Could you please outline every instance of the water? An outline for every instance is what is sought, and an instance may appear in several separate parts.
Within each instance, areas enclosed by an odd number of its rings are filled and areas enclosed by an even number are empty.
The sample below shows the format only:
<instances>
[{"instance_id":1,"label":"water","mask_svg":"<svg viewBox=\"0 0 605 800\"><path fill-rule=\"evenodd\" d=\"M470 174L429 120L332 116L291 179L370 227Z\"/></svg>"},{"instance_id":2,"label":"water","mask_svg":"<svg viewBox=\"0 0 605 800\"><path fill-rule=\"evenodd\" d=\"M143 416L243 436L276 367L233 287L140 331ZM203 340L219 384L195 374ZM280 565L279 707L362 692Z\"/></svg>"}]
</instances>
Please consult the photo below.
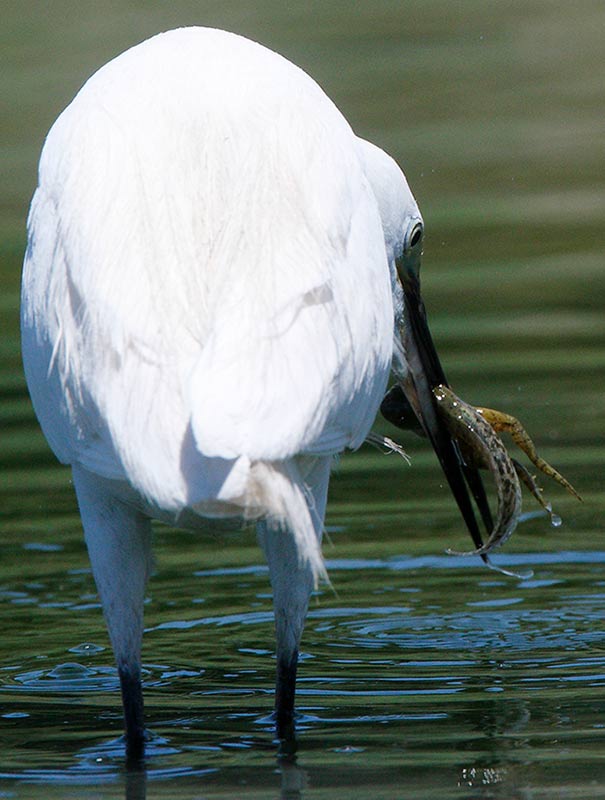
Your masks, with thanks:
<instances>
[{"instance_id":1,"label":"water","mask_svg":"<svg viewBox=\"0 0 605 800\"><path fill-rule=\"evenodd\" d=\"M0 229L0 433L1 491L0 548L0 798L289 798L589 798L605 795L605 542L602 534L605 392L603 137L603 9L600 3L431 3L313 4L297 7L269 2L196 3L78 5L63 1L10 6L3 15L3 94ZM150 744L146 775L125 771L117 681L83 544L68 472L55 464L38 430L26 394L18 355L17 304L24 217L34 182L37 156L46 128L91 71L121 49L161 29L196 22L240 30L288 55L320 80L359 133L387 147L403 164L428 222L423 291L442 361L457 392L471 402L506 409L523 420L543 455L567 476L585 498L582 504L542 481L562 525L554 529L526 498L527 519L495 561L502 567L535 574L526 580L507 579L472 560L445 556L444 550L469 545L432 455L421 440L405 440L413 464L369 450L345 456L334 476L329 506L327 556L333 588L323 586L312 603L304 639L299 685L299 750L297 756L277 759L271 723L274 659L268 577L252 533L220 539L157 528L157 573L150 585L143 659Z\"/></svg>"}]
</instances>

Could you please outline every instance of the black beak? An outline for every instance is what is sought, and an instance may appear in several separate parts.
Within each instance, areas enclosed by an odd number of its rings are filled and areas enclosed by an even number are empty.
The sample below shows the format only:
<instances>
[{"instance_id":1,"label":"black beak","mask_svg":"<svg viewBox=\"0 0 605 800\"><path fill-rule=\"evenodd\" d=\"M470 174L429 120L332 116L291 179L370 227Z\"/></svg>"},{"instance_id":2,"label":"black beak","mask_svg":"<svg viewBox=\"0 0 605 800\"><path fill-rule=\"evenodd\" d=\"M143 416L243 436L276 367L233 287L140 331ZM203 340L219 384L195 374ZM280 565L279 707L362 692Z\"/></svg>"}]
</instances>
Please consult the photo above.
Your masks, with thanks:
<instances>
[{"instance_id":1,"label":"black beak","mask_svg":"<svg viewBox=\"0 0 605 800\"><path fill-rule=\"evenodd\" d=\"M472 539L476 548L482 547L482 538L475 516L469 494L470 489L488 533L493 530L493 522L484 487L478 470L465 464L455 440L451 436L439 415L432 389L440 384L448 385L431 336L421 295L418 273L402 263L397 263L398 273L404 292L404 326L402 336L406 359L409 369L406 378L400 381L401 388L422 429L431 442ZM388 420L402 426L395 418L396 389L384 399L381 409Z\"/></svg>"}]
</instances>

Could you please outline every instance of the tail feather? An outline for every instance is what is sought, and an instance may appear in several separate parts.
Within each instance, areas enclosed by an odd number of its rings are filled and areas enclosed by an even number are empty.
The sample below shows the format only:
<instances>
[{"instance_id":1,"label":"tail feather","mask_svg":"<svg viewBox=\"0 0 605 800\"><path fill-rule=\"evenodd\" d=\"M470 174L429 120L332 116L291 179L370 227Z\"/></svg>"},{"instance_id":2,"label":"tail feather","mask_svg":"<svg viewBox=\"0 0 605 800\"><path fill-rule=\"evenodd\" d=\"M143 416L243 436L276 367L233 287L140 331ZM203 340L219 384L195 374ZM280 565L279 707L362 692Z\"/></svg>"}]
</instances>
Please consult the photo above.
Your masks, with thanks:
<instances>
[{"instance_id":1,"label":"tail feather","mask_svg":"<svg viewBox=\"0 0 605 800\"><path fill-rule=\"evenodd\" d=\"M292 535L297 548L299 560L309 564L313 572L316 587L320 580L328 581L327 573L321 549L321 527L324 521L310 508L312 497L306 488L296 462L291 461L260 461L252 463L248 485L247 500L251 507L265 509L267 524L282 529L285 535Z\"/></svg>"}]
</instances>

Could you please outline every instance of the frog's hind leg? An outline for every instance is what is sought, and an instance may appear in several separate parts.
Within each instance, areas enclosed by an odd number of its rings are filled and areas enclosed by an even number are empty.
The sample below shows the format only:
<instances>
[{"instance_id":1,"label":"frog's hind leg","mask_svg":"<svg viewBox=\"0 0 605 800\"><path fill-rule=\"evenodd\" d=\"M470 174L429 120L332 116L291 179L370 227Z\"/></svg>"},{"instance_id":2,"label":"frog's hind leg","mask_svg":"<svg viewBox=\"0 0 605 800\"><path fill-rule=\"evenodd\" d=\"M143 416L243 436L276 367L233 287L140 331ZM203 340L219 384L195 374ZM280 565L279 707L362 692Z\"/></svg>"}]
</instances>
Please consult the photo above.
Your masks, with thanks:
<instances>
[{"instance_id":1,"label":"frog's hind leg","mask_svg":"<svg viewBox=\"0 0 605 800\"><path fill-rule=\"evenodd\" d=\"M522 425L515 417L489 408L477 408L477 410L498 433L505 432L509 433L514 442L528 457L537 468L547 476L552 478L580 501L581 497L570 483L551 465L538 455L534 444ZM518 472L519 476L542 505L544 505L522 475ZM532 481L531 475L525 470ZM518 462L514 462L516 467Z\"/></svg>"},{"instance_id":2,"label":"frog's hind leg","mask_svg":"<svg viewBox=\"0 0 605 800\"><path fill-rule=\"evenodd\" d=\"M553 527L557 527L561 525L561 518L553 512L551 503L545 500L543 496L543 490L537 484L533 475L519 462L513 458L511 460L518 476L534 497L547 513L550 517Z\"/></svg>"}]
</instances>

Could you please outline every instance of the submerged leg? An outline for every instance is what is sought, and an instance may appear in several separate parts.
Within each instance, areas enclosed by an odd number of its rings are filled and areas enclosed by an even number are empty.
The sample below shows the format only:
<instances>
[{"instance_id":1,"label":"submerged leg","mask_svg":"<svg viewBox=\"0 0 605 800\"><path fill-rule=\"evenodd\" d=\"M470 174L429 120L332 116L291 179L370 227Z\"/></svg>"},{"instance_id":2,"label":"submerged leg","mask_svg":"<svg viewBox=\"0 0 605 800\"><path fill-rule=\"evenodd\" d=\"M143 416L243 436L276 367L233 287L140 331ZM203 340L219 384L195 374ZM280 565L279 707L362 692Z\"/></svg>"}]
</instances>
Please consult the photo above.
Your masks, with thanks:
<instances>
[{"instance_id":1,"label":"submerged leg","mask_svg":"<svg viewBox=\"0 0 605 800\"><path fill-rule=\"evenodd\" d=\"M151 524L148 518L112 493L115 483L98 477L78 466L73 467L73 477L83 524L86 543L97 588L100 596L119 675L124 713L127 757L133 760L140 759L144 753L143 699L141 681L141 649L143 629L143 609L145 589L151 566Z\"/></svg>"},{"instance_id":2,"label":"submerged leg","mask_svg":"<svg viewBox=\"0 0 605 800\"><path fill-rule=\"evenodd\" d=\"M286 526L262 521L257 526L258 537L268 562L272 587L275 619L277 663L275 705L277 734L280 739L291 740L294 735L294 706L299 647L308 607L309 599L315 585L317 577L309 561L302 558L296 538ZM308 506L316 536L321 541L328 487L331 458L300 459L303 474Z\"/></svg>"}]
</instances>

